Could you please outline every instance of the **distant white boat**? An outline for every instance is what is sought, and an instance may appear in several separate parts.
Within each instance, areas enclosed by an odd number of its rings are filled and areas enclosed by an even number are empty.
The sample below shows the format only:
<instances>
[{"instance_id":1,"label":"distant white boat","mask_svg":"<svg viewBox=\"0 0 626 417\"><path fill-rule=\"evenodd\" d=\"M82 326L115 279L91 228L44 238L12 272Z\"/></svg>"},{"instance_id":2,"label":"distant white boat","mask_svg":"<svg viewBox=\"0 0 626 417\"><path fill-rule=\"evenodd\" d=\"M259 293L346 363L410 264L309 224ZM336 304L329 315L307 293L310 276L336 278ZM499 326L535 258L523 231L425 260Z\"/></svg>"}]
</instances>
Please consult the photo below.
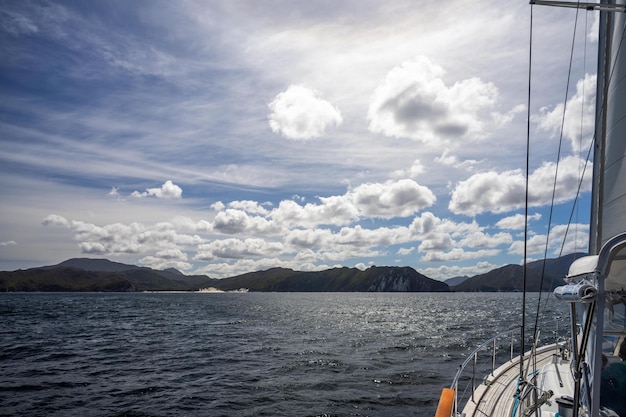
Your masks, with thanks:
<instances>
[{"instance_id":1,"label":"distant white boat","mask_svg":"<svg viewBox=\"0 0 626 417\"><path fill-rule=\"evenodd\" d=\"M204 293L221 293L225 292L221 290L214 287L205 287L207 288L202 288L195 292Z\"/></svg>"},{"instance_id":2,"label":"distant white boat","mask_svg":"<svg viewBox=\"0 0 626 417\"><path fill-rule=\"evenodd\" d=\"M214 287L205 287L207 288L202 288L195 292L204 293L226 293L224 292L233 293L245 293L249 292L249 289L245 288L241 288L236 290L228 291L224 291Z\"/></svg>"},{"instance_id":3,"label":"distant white boat","mask_svg":"<svg viewBox=\"0 0 626 417\"><path fill-rule=\"evenodd\" d=\"M571 417L626 416L626 385L621 385L621 393L611 391L617 384L626 382L607 378L607 372L626 369L626 354L620 358L620 348L626 337L626 44L626 0L596 3L544 1L536 0L532 4L581 8L587 10L600 10L593 179L589 255L573 261L564 285L555 290L553 302L564 302L569 305L571 338L544 346L539 346L539 334L534 334L527 353L513 357L516 330L490 339L476 349L461 366L450 387L443 390L435 417L463 416L524 417ZM491 351L491 372L482 379L474 371L478 356ZM502 337L510 341L506 363L496 368L496 351L502 352ZM523 326L520 340L526 341Z\"/></svg>"}]
</instances>

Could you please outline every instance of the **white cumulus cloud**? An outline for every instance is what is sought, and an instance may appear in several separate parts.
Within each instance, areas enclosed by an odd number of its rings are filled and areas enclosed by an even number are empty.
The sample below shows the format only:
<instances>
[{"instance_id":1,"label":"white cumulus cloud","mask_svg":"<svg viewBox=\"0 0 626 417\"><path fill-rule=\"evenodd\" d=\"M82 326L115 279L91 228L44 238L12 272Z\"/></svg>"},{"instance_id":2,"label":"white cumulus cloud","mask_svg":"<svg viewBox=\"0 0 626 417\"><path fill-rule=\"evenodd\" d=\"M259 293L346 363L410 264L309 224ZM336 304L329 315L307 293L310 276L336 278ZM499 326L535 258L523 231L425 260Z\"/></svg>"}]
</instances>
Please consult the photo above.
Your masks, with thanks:
<instances>
[{"instance_id":1,"label":"white cumulus cloud","mask_svg":"<svg viewBox=\"0 0 626 417\"><path fill-rule=\"evenodd\" d=\"M67 227L71 224L70 223L67 219L61 216L53 214L50 214L43 219L42 224L45 226L62 226Z\"/></svg>"},{"instance_id":2,"label":"white cumulus cloud","mask_svg":"<svg viewBox=\"0 0 626 417\"><path fill-rule=\"evenodd\" d=\"M472 159L468 159L461 161L454 155L451 155L449 150L445 149L440 157L435 157L435 162L439 163L445 166L448 166L468 171L474 171L475 169L482 162Z\"/></svg>"},{"instance_id":3,"label":"white cumulus cloud","mask_svg":"<svg viewBox=\"0 0 626 417\"><path fill-rule=\"evenodd\" d=\"M503 218L497 222L495 226L500 229L515 230L523 230L525 225L525 216L521 214L515 214L515 215ZM536 213L529 216L529 220L541 220L541 213Z\"/></svg>"},{"instance_id":4,"label":"white cumulus cloud","mask_svg":"<svg viewBox=\"0 0 626 417\"><path fill-rule=\"evenodd\" d=\"M422 261L433 262L442 262L461 261L471 259L480 259L495 256L501 251L497 249L491 249L475 251L466 251L461 248L455 248L448 252L443 252L435 251L426 253L422 258Z\"/></svg>"},{"instance_id":5,"label":"white cumulus cloud","mask_svg":"<svg viewBox=\"0 0 626 417\"><path fill-rule=\"evenodd\" d=\"M499 173L494 171L485 172L476 174L465 180L458 183L452 193L449 208L453 213L473 216L485 212L502 213L523 207L525 202L525 178L521 170L512 170ZM576 157L566 157L560 163L555 192L555 203L561 203L574 198L582 171L584 161ZM556 166L555 162L545 163L530 174L529 181L529 206L535 207L550 203L552 197L554 177ZM589 167L586 171L581 191L589 191L591 184L591 175Z\"/></svg>"},{"instance_id":6,"label":"white cumulus cloud","mask_svg":"<svg viewBox=\"0 0 626 417\"><path fill-rule=\"evenodd\" d=\"M407 217L424 208L432 205L436 202L436 197L432 191L425 187L410 179L404 179L397 181L392 181L384 183L368 183L360 185L347 194L362 215L370 217L388 218L397 217Z\"/></svg>"},{"instance_id":7,"label":"white cumulus cloud","mask_svg":"<svg viewBox=\"0 0 626 417\"><path fill-rule=\"evenodd\" d=\"M583 224L572 224L570 225L556 225L552 227L549 242L547 242L549 253L555 256L559 256L567 253L582 252L586 252L588 247L588 237L589 225ZM527 240L526 250L528 254L541 255L546 251L546 244L547 236L544 234L540 235L534 235ZM524 242L520 240L512 243L507 251L510 254L524 255Z\"/></svg>"},{"instance_id":8,"label":"white cumulus cloud","mask_svg":"<svg viewBox=\"0 0 626 417\"><path fill-rule=\"evenodd\" d=\"M488 272L499 266L485 261L481 261L476 264L471 266L445 265L435 268L424 268L419 271L429 277L436 279L442 279L457 276L472 276Z\"/></svg>"},{"instance_id":9,"label":"white cumulus cloud","mask_svg":"<svg viewBox=\"0 0 626 417\"><path fill-rule=\"evenodd\" d=\"M239 259L250 257L262 257L280 253L283 248L283 244L279 242L273 242L258 238L239 239L233 238L226 238L228 239L217 240L199 246L198 251L194 259L201 260L213 260L218 258Z\"/></svg>"},{"instance_id":10,"label":"white cumulus cloud","mask_svg":"<svg viewBox=\"0 0 626 417\"><path fill-rule=\"evenodd\" d=\"M318 93L304 86L292 85L286 91L279 93L269 105L272 112L269 116L269 123L273 132L280 133L287 138L295 140L305 140L322 136L329 127L340 125L343 120L340 110L329 102L320 97Z\"/></svg>"},{"instance_id":11,"label":"white cumulus cloud","mask_svg":"<svg viewBox=\"0 0 626 417\"><path fill-rule=\"evenodd\" d=\"M369 130L388 136L416 139L430 144L458 140L464 138L476 139L483 135L484 127L478 113L483 109L491 107L495 104L498 92L493 84L484 82L477 78L471 78L460 81L451 86L446 85L443 79L444 70L424 56L420 56L412 61L405 62L390 71L383 82L375 91L368 110Z\"/></svg>"},{"instance_id":12,"label":"white cumulus cloud","mask_svg":"<svg viewBox=\"0 0 626 417\"><path fill-rule=\"evenodd\" d=\"M508 124L512 121L516 114L520 113L526 110L526 105L520 104L515 106L510 110L506 113L494 112L491 113L492 118L496 124L500 126Z\"/></svg>"},{"instance_id":13,"label":"white cumulus cloud","mask_svg":"<svg viewBox=\"0 0 626 417\"><path fill-rule=\"evenodd\" d=\"M539 127L555 135L561 130L561 126L563 126L563 135L570 140L571 145L574 152L585 151L587 150L592 139L595 122L595 108L596 74L586 74L584 79L578 81L576 87L576 93L568 100L564 120L563 117L564 104L559 104L551 110L547 108L543 108L540 115L533 117L533 120L539 123Z\"/></svg>"},{"instance_id":14,"label":"white cumulus cloud","mask_svg":"<svg viewBox=\"0 0 626 417\"><path fill-rule=\"evenodd\" d=\"M419 159L413 162L410 168L406 169L399 169L393 172L392 172L391 176L395 178L416 178L425 172L425 168L424 166Z\"/></svg>"},{"instance_id":15,"label":"white cumulus cloud","mask_svg":"<svg viewBox=\"0 0 626 417\"><path fill-rule=\"evenodd\" d=\"M187 254L179 249L170 248L156 252L154 255L147 256L140 259L139 263L143 265L148 266L154 269L159 269L161 270L169 268L175 268L179 270L186 270L192 267L191 263L186 262L188 258Z\"/></svg>"},{"instance_id":16,"label":"white cumulus cloud","mask_svg":"<svg viewBox=\"0 0 626 417\"><path fill-rule=\"evenodd\" d=\"M152 196L157 198L170 199L177 199L182 197L183 190L178 185L174 184L171 180L167 180L161 187L157 188L148 188L145 192L141 192L135 191L131 194L133 197L142 198Z\"/></svg>"}]
</instances>

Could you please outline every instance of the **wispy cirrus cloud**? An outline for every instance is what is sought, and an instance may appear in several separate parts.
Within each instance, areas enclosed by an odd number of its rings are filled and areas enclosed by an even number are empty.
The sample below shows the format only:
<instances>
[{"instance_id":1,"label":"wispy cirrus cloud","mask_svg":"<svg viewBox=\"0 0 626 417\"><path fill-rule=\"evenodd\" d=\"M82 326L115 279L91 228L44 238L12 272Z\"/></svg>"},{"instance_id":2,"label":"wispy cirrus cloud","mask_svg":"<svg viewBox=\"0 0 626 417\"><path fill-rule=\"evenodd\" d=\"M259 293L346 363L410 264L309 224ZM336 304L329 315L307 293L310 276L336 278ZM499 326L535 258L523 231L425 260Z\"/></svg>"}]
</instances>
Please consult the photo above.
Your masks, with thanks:
<instances>
[{"instance_id":1,"label":"wispy cirrus cloud","mask_svg":"<svg viewBox=\"0 0 626 417\"><path fill-rule=\"evenodd\" d=\"M10 34L15 37L23 35L27 35L37 33L39 29L32 19L20 13L19 11L2 9L4 10L0 10L0 29L5 32Z\"/></svg>"}]
</instances>

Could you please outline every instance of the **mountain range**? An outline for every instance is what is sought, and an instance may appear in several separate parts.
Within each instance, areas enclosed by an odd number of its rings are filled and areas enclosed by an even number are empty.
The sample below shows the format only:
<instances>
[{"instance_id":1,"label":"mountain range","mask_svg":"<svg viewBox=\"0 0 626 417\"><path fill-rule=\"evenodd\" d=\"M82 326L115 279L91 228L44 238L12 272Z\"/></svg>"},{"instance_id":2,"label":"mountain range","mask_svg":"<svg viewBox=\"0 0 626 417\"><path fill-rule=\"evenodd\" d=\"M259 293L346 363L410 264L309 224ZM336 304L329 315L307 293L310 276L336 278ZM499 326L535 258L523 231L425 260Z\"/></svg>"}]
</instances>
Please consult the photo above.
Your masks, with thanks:
<instances>
[{"instance_id":1,"label":"mountain range","mask_svg":"<svg viewBox=\"0 0 626 417\"><path fill-rule=\"evenodd\" d=\"M12 271L0 271L0 291L84 291L109 292L164 291L196 291L202 288L210 287L223 291L231 291L243 288L253 291L298 292L403 292L490 291L521 291L523 287L523 268L519 265L508 265L474 277L457 277L443 282L426 277L410 267L384 267L373 266L363 271L355 268L336 268L320 271L296 271L284 268L274 268L222 279L211 278L205 275L186 275L175 269L158 270L115 262L104 259L74 258L55 265ZM527 263L527 291L550 290L560 285L572 261L584 254L577 253L558 258Z\"/></svg>"}]
</instances>

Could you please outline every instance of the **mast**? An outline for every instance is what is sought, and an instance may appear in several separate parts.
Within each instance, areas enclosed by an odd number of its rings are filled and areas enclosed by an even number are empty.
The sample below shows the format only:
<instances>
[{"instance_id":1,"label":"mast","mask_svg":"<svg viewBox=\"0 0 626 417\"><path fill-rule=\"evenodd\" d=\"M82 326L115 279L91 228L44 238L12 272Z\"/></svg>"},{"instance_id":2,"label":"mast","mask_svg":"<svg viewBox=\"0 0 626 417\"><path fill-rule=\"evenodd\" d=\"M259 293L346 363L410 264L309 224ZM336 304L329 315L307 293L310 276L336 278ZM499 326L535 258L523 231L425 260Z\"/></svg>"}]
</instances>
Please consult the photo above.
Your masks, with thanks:
<instances>
[{"instance_id":1,"label":"mast","mask_svg":"<svg viewBox=\"0 0 626 417\"><path fill-rule=\"evenodd\" d=\"M607 100L606 87L606 82L609 78L609 74L608 65L605 65L608 54L607 24L610 13L600 13L599 35L598 40L597 78L596 99L594 146L594 155L591 204L590 229L589 236L589 254L597 254L601 246L602 224L602 214L601 210L603 199L603 194L602 190L604 166L603 160L606 126L606 112L602 110L605 109Z\"/></svg>"}]
</instances>

